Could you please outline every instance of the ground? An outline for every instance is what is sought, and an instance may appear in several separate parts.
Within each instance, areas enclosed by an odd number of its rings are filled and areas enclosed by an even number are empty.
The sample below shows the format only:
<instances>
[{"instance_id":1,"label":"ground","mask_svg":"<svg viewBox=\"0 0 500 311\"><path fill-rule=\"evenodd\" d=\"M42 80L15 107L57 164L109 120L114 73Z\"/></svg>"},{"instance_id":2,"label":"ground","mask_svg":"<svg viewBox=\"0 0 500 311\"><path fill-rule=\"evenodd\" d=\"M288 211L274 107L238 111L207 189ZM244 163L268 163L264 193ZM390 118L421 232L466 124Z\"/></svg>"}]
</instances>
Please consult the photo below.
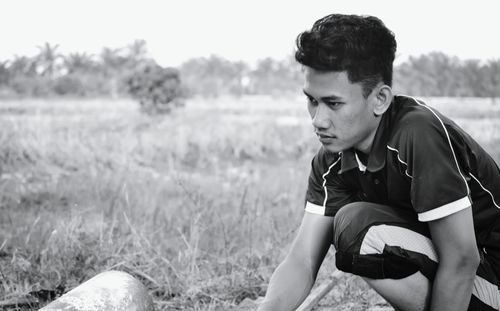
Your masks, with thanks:
<instances>
[{"instance_id":1,"label":"ground","mask_svg":"<svg viewBox=\"0 0 500 311\"><path fill-rule=\"evenodd\" d=\"M167 115L157 117L141 114L137 103L129 100L3 100L0 104L0 305L16 310L37 309L61 294L102 271L121 270L132 274L148 288L158 310L239 310L242 302L249 302L263 296L273 270L284 257L302 216L304 195L310 162L318 146L307 115L305 100L301 98L244 97L238 98L190 99L185 105ZM482 144L498 163L500 159L500 107L489 100L432 98L428 102L450 116ZM337 285L320 303L316 310L385 310L389 307L358 278L344 276ZM336 267L330 258L320 270L319 282L329 278Z\"/></svg>"}]
</instances>

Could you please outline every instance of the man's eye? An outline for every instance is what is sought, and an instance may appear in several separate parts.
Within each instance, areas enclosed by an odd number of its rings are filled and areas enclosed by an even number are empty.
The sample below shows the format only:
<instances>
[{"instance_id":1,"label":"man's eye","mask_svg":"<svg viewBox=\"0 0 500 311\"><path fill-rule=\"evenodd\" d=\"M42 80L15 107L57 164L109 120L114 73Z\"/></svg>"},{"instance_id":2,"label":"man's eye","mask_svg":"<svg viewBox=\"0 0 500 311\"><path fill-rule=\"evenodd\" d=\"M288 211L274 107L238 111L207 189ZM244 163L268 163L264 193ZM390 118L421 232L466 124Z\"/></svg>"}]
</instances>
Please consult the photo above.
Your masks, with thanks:
<instances>
[{"instance_id":1,"label":"man's eye","mask_svg":"<svg viewBox=\"0 0 500 311\"><path fill-rule=\"evenodd\" d=\"M337 108L343 103L339 102L326 102L326 105L331 108Z\"/></svg>"},{"instance_id":2,"label":"man's eye","mask_svg":"<svg viewBox=\"0 0 500 311\"><path fill-rule=\"evenodd\" d=\"M317 105L318 103L315 99L308 97L307 100L309 104L313 105Z\"/></svg>"}]
</instances>

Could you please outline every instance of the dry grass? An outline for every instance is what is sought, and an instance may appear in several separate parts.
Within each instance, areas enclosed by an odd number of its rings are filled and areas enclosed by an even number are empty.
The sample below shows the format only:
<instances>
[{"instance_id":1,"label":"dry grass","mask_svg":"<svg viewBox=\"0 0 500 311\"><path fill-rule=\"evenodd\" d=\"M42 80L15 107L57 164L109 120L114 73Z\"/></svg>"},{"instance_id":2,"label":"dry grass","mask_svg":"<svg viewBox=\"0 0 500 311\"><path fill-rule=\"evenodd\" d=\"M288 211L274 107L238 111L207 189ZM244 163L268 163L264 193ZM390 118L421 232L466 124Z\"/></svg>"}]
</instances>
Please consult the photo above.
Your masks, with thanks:
<instances>
[{"instance_id":1,"label":"dry grass","mask_svg":"<svg viewBox=\"0 0 500 311\"><path fill-rule=\"evenodd\" d=\"M1 103L0 164L0 302L21 301L21 305L9 307L20 310L37 309L61 291L68 290L99 272L110 269L127 271L141 280L150 290L158 309L199 310L238 309L238 304L246 298L254 299L264 294L267 282L274 268L282 259L300 221L310 159L317 147L301 100L261 98L222 99L215 100L194 100L170 116L153 118L140 115L135 103L126 100L62 101L17 101ZM447 104L434 99L430 102L451 114L499 160L500 108L487 102ZM331 306L353 305L362 308L379 303L371 291L355 279L341 283L329 298ZM331 259L322 269L321 277L327 277L334 267Z\"/></svg>"}]
</instances>

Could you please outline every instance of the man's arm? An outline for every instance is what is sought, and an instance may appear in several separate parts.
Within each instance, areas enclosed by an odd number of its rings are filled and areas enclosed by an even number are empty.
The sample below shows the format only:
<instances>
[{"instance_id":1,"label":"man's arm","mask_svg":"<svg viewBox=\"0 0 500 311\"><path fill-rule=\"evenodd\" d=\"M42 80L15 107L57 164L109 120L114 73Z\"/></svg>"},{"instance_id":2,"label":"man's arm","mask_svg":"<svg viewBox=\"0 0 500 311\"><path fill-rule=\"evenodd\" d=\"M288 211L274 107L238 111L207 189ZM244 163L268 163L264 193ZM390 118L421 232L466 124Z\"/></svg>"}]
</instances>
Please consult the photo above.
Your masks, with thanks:
<instances>
[{"instance_id":1,"label":"man's arm","mask_svg":"<svg viewBox=\"0 0 500 311\"><path fill-rule=\"evenodd\" d=\"M288 254L272 275L265 298L258 310L262 311L269 310L295 310L308 295L313 285L322 262L330 246L333 235L333 217L328 217L305 212L300 228Z\"/></svg>"},{"instance_id":2,"label":"man's arm","mask_svg":"<svg viewBox=\"0 0 500 311\"><path fill-rule=\"evenodd\" d=\"M476 243L471 206L460 211L443 218L429 222L429 226L431 233L433 242L436 247L439 258L439 263L437 273L433 283L431 302L431 310L438 310L442 311L451 310L467 310L471 296L473 283L475 275L480 259Z\"/></svg>"}]
</instances>

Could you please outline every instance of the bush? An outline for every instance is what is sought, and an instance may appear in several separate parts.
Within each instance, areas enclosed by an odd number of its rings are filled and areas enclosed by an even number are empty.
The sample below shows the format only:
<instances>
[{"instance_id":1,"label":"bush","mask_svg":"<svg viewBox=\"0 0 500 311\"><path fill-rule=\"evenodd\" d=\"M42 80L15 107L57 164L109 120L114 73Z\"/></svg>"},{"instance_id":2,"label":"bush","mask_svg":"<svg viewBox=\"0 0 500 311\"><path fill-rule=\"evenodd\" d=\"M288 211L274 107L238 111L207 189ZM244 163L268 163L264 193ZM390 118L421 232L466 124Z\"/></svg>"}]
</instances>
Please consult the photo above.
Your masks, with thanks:
<instances>
[{"instance_id":1,"label":"bush","mask_svg":"<svg viewBox=\"0 0 500 311\"><path fill-rule=\"evenodd\" d=\"M85 87L82 82L79 78L73 75L67 75L65 76L61 76L56 79L53 87L53 91L58 95L75 95L82 96L86 95Z\"/></svg>"},{"instance_id":2,"label":"bush","mask_svg":"<svg viewBox=\"0 0 500 311\"><path fill-rule=\"evenodd\" d=\"M169 113L173 108L183 105L183 94L179 71L174 68L164 68L158 65L148 65L137 71L127 80L128 93L134 98L138 100L141 107L141 111L151 114Z\"/></svg>"}]
</instances>

